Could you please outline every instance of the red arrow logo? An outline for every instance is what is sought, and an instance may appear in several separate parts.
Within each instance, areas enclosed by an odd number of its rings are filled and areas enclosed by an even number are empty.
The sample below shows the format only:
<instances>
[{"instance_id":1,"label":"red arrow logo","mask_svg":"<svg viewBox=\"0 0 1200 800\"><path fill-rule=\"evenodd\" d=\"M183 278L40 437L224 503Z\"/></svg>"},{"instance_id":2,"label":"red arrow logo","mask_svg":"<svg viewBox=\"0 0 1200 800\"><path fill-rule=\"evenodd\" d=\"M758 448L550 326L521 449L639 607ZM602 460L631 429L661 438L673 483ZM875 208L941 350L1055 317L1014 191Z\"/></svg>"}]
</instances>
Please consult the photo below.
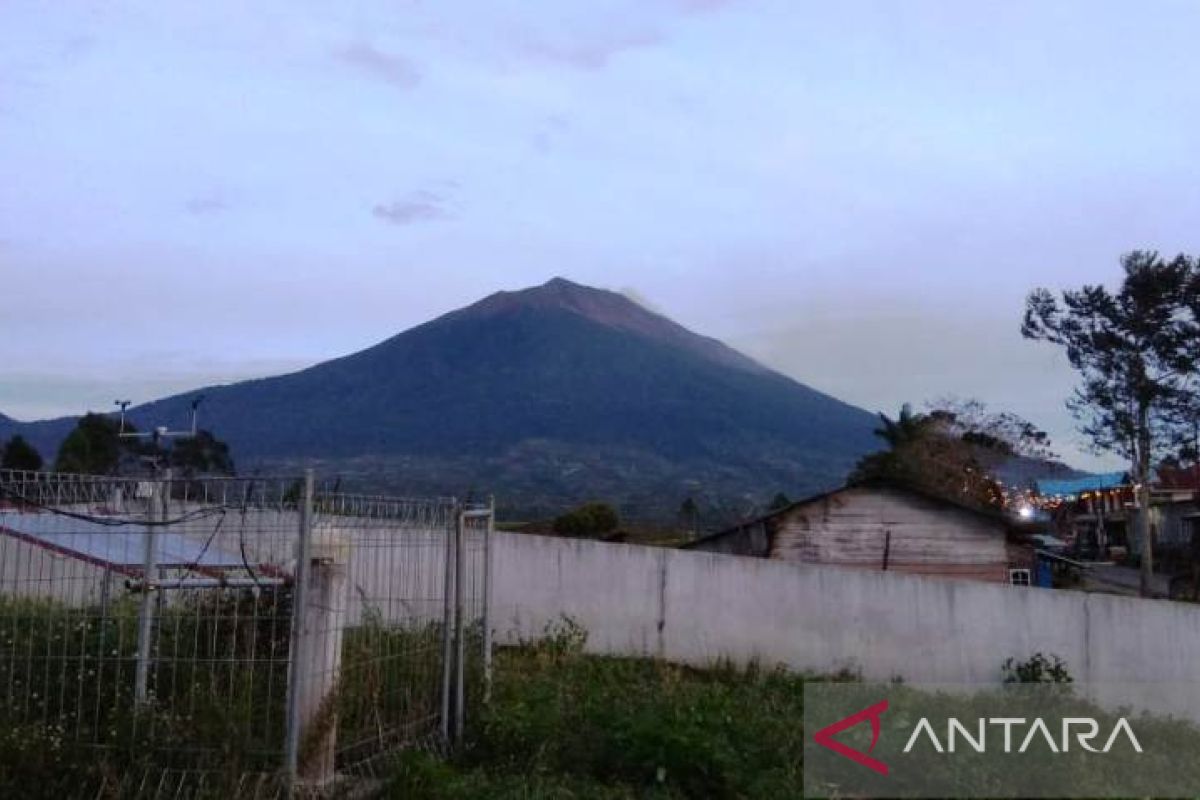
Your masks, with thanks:
<instances>
[{"instance_id":1,"label":"red arrow logo","mask_svg":"<svg viewBox=\"0 0 1200 800\"><path fill-rule=\"evenodd\" d=\"M884 700L819 730L813 736L817 743L861 765L886 776L889 772L888 765L868 755L877 744L881 730L880 716L888 709L888 701ZM859 724L865 720L869 720L872 728L872 742L866 753L856 750L833 738L837 734Z\"/></svg>"}]
</instances>

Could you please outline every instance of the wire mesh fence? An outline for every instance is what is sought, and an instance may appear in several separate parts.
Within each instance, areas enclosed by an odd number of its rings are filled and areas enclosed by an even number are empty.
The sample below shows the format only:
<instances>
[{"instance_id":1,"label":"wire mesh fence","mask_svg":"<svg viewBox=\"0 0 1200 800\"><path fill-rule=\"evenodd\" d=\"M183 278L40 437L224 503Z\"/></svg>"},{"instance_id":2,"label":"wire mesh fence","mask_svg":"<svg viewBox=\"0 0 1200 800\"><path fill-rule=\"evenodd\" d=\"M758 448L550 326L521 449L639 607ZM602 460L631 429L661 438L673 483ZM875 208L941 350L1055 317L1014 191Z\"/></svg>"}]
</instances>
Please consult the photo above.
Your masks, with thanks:
<instances>
[{"instance_id":1,"label":"wire mesh fence","mask_svg":"<svg viewBox=\"0 0 1200 800\"><path fill-rule=\"evenodd\" d=\"M449 499L420 500L350 495L319 486L308 478L164 479L147 480L0 471L0 725L14 743L44 742L52 751L86 763L77 779L115 786L132 796L188 796L196 787L220 785L251 796L269 796L270 787L321 786L372 773L392 754L408 746L442 746L461 735L471 704L483 698L487 670L487 568L492 508L466 506Z\"/></svg>"}]
</instances>

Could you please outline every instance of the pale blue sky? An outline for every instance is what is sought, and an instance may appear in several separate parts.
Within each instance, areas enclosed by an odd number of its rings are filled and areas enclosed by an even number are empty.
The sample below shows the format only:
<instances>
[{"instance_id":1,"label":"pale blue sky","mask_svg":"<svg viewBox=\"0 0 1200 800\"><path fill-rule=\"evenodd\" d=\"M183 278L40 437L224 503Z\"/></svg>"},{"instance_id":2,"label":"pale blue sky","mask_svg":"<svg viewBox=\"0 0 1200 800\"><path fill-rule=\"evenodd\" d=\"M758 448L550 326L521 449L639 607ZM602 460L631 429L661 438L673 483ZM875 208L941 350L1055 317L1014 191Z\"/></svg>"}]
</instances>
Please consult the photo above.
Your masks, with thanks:
<instances>
[{"instance_id":1,"label":"pale blue sky","mask_svg":"<svg viewBox=\"0 0 1200 800\"><path fill-rule=\"evenodd\" d=\"M117 394L143 400L205 382L278 372L355 350L498 289L541 283L553 275L634 293L696 331L717 336L794 377L874 411L956 392L1025 414L1057 435L1062 449L1078 461L1063 403L1073 379L1054 351L1020 340L1018 325L1024 294L1034 285L1057 287L1113 279L1120 252L1136 247L1196 251L1200 234L1200 3L755 2L751 0L635 0L631 2L57 3L0 1L0 268L6 300L0 312L0 411L24 419L108 407Z\"/></svg>"}]
</instances>

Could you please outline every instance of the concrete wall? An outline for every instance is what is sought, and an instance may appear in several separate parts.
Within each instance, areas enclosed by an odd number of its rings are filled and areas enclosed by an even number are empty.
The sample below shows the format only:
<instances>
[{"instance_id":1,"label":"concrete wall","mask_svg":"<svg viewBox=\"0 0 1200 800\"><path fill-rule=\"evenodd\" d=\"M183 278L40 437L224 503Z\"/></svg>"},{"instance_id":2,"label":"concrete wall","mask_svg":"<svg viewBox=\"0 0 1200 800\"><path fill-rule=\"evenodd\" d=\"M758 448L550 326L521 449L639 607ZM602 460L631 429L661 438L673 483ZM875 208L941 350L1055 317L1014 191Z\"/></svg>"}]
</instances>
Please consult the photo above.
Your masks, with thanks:
<instances>
[{"instance_id":1,"label":"concrete wall","mask_svg":"<svg viewBox=\"0 0 1200 800\"><path fill-rule=\"evenodd\" d=\"M570 616L589 631L588 649L596 653L657 656L698 666L722 658L821 673L849 668L871 681L898 678L917 683L997 683L1007 657L1023 660L1037 652L1060 655L1077 681L1138 688L1151 696L1135 697L1123 688L1115 699L1154 711L1179 712L1200 720L1200 696L1189 687L1183 707L1178 689L1200 675L1200 607L1186 604L789 563L764 559L515 534L497 533L494 542L493 626L501 643L536 637L563 614Z\"/></svg>"}]
</instances>

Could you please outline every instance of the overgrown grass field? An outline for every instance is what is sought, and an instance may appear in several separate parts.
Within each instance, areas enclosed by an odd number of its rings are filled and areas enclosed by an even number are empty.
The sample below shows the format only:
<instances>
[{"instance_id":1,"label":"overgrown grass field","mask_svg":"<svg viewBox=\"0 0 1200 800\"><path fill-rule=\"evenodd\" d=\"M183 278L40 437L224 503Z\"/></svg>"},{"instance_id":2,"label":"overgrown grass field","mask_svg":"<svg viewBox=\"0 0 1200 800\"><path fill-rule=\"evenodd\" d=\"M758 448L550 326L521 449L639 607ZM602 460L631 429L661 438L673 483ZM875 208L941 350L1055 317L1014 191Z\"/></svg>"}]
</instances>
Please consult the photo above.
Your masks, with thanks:
<instances>
[{"instance_id":1,"label":"overgrown grass field","mask_svg":"<svg viewBox=\"0 0 1200 800\"><path fill-rule=\"evenodd\" d=\"M447 762L417 751L404 755L390 786L391 798L736 798L802 797L802 677L780 671L723 667L700 670L649 660L593 657L582 655L583 632L568 625L540 643L497 653L492 701L471 724L471 736L460 754Z\"/></svg>"}]
</instances>

